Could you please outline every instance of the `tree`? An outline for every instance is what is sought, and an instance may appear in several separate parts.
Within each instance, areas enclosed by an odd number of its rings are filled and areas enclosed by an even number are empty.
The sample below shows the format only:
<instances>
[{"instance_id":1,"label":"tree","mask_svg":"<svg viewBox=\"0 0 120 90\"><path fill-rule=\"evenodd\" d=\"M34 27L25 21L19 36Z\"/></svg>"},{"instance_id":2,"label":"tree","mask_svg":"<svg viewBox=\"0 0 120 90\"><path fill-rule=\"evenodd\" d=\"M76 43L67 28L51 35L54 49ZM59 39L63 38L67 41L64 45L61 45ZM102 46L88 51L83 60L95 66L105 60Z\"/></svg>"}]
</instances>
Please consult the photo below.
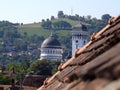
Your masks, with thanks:
<instances>
[{"instance_id":1,"label":"tree","mask_svg":"<svg viewBox=\"0 0 120 90\"><path fill-rule=\"evenodd\" d=\"M42 25L41 26L46 29L51 29L52 27L52 23L48 18L46 21L42 22Z\"/></svg>"},{"instance_id":2,"label":"tree","mask_svg":"<svg viewBox=\"0 0 120 90\"><path fill-rule=\"evenodd\" d=\"M27 68L21 63L11 62L7 65L6 69L10 72L11 72L11 75L13 73L14 74L13 79L14 77L17 81L19 78L19 76L25 74L27 72Z\"/></svg>"},{"instance_id":3,"label":"tree","mask_svg":"<svg viewBox=\"0 0 120 90\"><path fill-rule=\"evenodd\" d=\"M58 11L58 18L64 18L64 14L63 11Z\"/></svg>"},{"instance_id":4,"label":"tree","mask_svg":"<svg viewBox=\"0 0 120 90\"><path fill-rule=\"evenodd\" d=\"M101 17L103 21L108 22L108 20L112 17L108 14L103 14L105 15L101 15L103 16Z\"/></svg>"},{"instance_id":5,"label":"tree","mask_svg":"<svg viewBox=\"0 0 120 90\"><path fill-rule=\"evenodd\" d=\"M90 20L91 20L91 15L87 15L87 19Z\"/></svg>"},{"instance_id":6,"label":"tree","mask_svg":"<svg viewBox=\"0 0 120 90\"><path fill-rule=\"evenodd\" d=\"M11 82L11 81L10 77L3 75L0 73L0 84L6 85L4 84L10 84Z\"/></svg>"},{"instance_id":7,"label":"tree","mask_svg":"<svg viewBox=\"0 0 120 90\"><path fill-rule=\"evenodd\" d=\"M30 67L29 69L30 71L34 71L36 75L52 75L52 66L51 66L49 61L47 60L38 60L34 62L33 62Z\"/></svg>"},{"instance_id":8,"label":"tree","mask_svg":"<svg viewBox=\"0 0 120 90\"><path fill-rule=\"evenodd\" d=\"M61 29L66 30L64 29L68 29L68 30L72 28L71 24L65 21L57 21L59 22L54 22L53 25L54 29L60 30Z\"/></svg>"},{"instance_id":9,"label":"tree","mask_svg":"<svg viewBox=\"0 0 120 90\"><path fill-rule=\"evenodd\" d=\"M24 36L26 39L27 35L27 32L24 32Z\"/></svg>"},{"instance_id":10,"label":"tree","mask_svg":"<svg viewBox=\"0 0 120 90\"><path fill-rule=\"evenodd\" d=\"M54 20L56 18L53 16L51 16L51 20Z\"/></svg>"},{"instance_id":11,"label":"tree","mask_svg":"<svg viewBox=\"0 0 120 90\"><path fill-rule=\"evenodd\" d=\"M42 18L42 23L45 22L44 18L43 20Z\"/></svg>"},{"instance_id":12,"label":"tree","mask_svg":"<svg viewBox=\"0 0 120 90\"><path fill-rule=\"evenodd\" d=\"M14 72L17 74L24 74L26 72L26 68L23 64L12 62L8 64L6 68L7 68L8 71L12 71L14 67Z\"/></svg>"},{"instance_id":13,"label":"tree","mask_svg":"<svg viewBox=\"0 0 120 90\"><path fill-rule=\"evenodd\" d=\"M80 16L77 14L75 14L75 16L79 21Z\"/></svg>"},{"instance_id":14,"label":"tree","mask_svg":"<svg viewBox=\"0 0 120 90\"><path fill-rule=\"evenodd\" d=\"M4 31L0 31L0 37L1 39L4 35Z\"/></svg>"}]
</instances>

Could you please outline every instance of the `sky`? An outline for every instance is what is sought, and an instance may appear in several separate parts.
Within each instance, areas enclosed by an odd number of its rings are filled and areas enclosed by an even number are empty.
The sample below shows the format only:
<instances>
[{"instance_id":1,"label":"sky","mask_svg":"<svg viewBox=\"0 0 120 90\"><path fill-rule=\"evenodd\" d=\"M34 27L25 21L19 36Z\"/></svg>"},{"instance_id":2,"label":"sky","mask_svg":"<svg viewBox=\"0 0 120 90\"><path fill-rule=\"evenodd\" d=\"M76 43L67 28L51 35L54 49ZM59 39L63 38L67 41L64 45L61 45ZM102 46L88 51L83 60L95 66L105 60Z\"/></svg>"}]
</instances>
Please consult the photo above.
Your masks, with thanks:
<instances>
[{"instance_id":1,"label":"sky","mask_svg":"<svg viewBox=\"0 0 120 90\"><path fill-rule=\"evenodd\" d=\"M63 11L65 15L66 14L69 15L73 15L77 14L81 16L84 16L91 15L92 17L101 18L102 15L105 14L110 14L112 16L118 16L116 15L120 14L120 0L0 0L0 21L5 20L15 23L28 23L39 22L43 19L46 19L52 17L50 16L54 16L57 17L58 11Z\"/></svg>"}]
</instances>

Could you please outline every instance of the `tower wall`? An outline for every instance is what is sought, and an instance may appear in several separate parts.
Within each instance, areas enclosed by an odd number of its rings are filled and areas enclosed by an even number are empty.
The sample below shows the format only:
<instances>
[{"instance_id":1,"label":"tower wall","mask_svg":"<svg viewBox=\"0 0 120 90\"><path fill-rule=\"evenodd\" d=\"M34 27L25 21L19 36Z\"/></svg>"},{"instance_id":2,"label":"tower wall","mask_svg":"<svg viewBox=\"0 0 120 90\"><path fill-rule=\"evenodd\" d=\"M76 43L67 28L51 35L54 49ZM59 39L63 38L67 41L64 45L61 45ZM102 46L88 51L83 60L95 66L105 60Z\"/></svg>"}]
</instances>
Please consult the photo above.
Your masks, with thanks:
<instances>
[{"instance_id":1,"label":"tower wall","mask_svg":"<svg viewBox=\"0 0 120 90\"><path fill-rule=\"evenodd\" d=\"M72 30L72 57L74 55L76 50L82 48L88 41L88 36L87 32L82 30L80 26L80 30L78 27L77 30L75 29Z\"/></svg>"}]
</instances>

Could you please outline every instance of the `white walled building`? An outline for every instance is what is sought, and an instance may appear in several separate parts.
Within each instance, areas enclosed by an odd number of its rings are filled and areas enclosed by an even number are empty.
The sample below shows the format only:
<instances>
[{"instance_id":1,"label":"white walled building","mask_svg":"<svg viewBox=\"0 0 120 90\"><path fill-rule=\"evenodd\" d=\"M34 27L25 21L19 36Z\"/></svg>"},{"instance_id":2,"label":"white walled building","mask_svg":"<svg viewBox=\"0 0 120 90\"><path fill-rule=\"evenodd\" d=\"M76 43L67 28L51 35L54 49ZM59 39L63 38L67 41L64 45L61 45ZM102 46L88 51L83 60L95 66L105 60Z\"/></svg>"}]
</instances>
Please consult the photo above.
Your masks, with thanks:
<instances>
[{"instance_id":1,"label":"white walled building","mask_svg":"<svg viewBox=\"0 0 120 90\"><path fill-rule=\"evenodd\" d=\"M44 40L41 46L41 51L40 60L44 59L53 60L62 60L62 56L63 50L61 45L57 39L52 35L51 36Z\"/></svg>"},{"instance_id":2,"label":"white walled building","mask_svg":"<svg viewBox=\"0 0 120 90\"><path fill-rule=\"evenodd\" d=\"M87 29L85 25L78 23L80 24L78 24L73 27L72 34L72 57L74 55L75 51L79 48L80 48L85 45L88 41L88 34Z\"/></svg>"}]
</instances>

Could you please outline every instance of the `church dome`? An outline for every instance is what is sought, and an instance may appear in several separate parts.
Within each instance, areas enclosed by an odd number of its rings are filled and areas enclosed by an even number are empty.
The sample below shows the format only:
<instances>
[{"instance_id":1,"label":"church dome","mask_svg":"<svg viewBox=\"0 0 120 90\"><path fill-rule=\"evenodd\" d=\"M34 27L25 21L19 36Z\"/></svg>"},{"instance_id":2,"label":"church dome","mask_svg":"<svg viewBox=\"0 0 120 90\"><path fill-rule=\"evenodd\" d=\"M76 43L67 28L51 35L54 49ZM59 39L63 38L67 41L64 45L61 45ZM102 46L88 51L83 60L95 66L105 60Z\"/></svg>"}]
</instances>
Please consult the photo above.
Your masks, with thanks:
<instances>
[{"instance_id":1,"label":"church dome","mask_svg":"<svg viewBox=\"0 0 120 90\"><path fill-rule=\"evenodd\" d=\"M41 48L61 48L61 45L57 39L52 35L51 36L44 40L41 46Z\"/></svg>"}]
</instances>

